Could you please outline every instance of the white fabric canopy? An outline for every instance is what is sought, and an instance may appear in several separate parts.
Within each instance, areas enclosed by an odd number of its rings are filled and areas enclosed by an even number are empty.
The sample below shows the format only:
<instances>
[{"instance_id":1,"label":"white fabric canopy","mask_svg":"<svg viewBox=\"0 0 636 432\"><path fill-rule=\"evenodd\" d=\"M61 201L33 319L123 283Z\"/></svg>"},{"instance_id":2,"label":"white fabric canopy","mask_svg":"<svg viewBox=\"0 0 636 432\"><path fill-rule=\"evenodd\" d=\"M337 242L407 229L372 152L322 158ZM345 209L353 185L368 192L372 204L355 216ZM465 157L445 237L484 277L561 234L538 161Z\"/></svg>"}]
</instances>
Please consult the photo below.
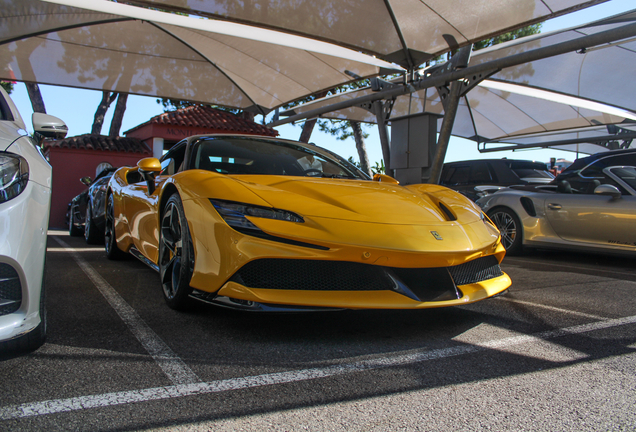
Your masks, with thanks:
<instances>
[{"instance_id":1,"label":"white fabric canopy","mask_svg":"<svg viewBox=\"0 0 636 432\"><path fill-rule=\"evenodd\" d=\"M594 137L608 136L607 125L620 125L623 130L636 129L636 86L632 85L633 73L636 68L636 41L628 40L592 48L583 53L570 53L504 69L481 83L461 99L452 134L479 142L501 142L527 145L584 138L594 142ZM573 29L523 38L474 53L469 65L478 64L533 49L636 21L636 11ZM430 88L409 95L399 96L396 100L389 120L421 113L440 114L439 127L444 111L436 89ZM333 96L302 105L285 114L300 114L345 100L360 97L373 92L367 88ZM375 115L360 107L353 107L320 115L325 118L354 120L375 123ZM605 149L597 145L572 144L558 147L567 150L594 153Z\"/></svg>"},{"instance_id":2,"label":"white fabric canopy","mask_svg":"<svg viewBox=\"0 0 636 432\"><path fill-rule=\"evenodd\" d=\"M226 0L127 0L131 4L149 5L163 9L208 16L280 30L317 39L352 48L401 65L411 70L429 59L453 48L482 40L497 34L554 17L578 9L601 3L606 0L384 0L246 0L242 1Z\"/></svg>"},{"instance_id":3,"label":"white fabric canopy","mask_svg":"<svg viewBox=\"0 0 636 432\"><path fill-rule=\"evenodd\" d=\"M304 38L227 22L189 17L97 0L59 0L66 3L86 6L92 9L87 9L37 0L0 0L0 79L24 81L196 101L264 112L285 103L352 80L351 74L367 77L379 74L383 68L395 67L386 62L352 50Z\"/></svg>"}]
</instances>

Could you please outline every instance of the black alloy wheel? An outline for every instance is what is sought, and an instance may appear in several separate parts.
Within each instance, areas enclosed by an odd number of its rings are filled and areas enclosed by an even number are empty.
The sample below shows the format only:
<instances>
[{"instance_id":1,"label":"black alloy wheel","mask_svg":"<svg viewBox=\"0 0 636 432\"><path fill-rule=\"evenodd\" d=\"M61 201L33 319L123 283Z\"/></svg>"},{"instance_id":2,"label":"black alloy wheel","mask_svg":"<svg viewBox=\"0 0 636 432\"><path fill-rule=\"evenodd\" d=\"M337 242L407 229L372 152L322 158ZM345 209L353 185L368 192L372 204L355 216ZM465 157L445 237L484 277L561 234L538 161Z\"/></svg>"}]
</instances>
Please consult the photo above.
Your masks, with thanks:
<instances>
[{"instance_id":1,"label":"black alloy wheel","mask_svg":"<svg viewBox=\"0 0 636 432\"><path fill-rule=\"evenodd\" d=\"M87 206L84 230L84 236L86 243L91 244L99 244L103 239L103 233L100 233L92 217L91 207L89 202Z\"/></svg>"},{"instance_id":2,"label":"black alloy wheel","mask_svg":"<svg viewBox=\"0 0 636 432\"><path fill-rule=\"evenodd\" d=\"M176 193L168 199L162 213L159 248L159 264L163 295L166 302L170 308L177 310L184 310L188 302L188 297L192 290L189 284L194 270L194 251L180 196Z\"/></svg>"},{"instance_id":3,"label":"black alloy wheel","mask_svg":"<svg viewBox=\"0 0 636 432\"><path fill-rule=\"evenodd\" d=\"M113 260L118 260L123 258L127 255L118 248L116 239L115 230L114 203L113 195L112 194L108 196L105 217L105 233L104 237L105 245L105 251L108 259Z\"/></svg>"},{"instance_id":4,"label":"black alloy wheel","mask_svg":"<svg viewBox=\"0 0 636 432\"><path fill-rule=\"evenodd\" d=\"M501 234L501 241L508 254L512 255L519 254L522 250L522 231L521 222L514 212L506 208L501 207L493 210L488 213L488 216L499 230Z\"/></svg>"}]
</instances>

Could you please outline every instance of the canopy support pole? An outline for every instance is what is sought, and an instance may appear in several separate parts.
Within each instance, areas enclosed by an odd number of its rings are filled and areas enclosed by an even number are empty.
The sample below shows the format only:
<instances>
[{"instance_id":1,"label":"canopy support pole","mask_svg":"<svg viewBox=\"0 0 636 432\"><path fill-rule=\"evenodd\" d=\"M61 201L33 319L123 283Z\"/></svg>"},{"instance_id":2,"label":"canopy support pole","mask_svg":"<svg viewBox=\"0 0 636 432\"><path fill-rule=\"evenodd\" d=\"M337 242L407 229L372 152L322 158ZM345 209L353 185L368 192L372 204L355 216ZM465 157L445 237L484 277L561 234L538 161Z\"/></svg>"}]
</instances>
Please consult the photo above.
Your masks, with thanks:
<instances>
[{"instance_id":1,"label":"canopy support pole","mask_svg":"<svg viewBox=\"0 0 636 432\"><path fill-rule=\"evenodd\" d=\"M390 156L390 144L388 132L387 120L388 116L385 110L385 108L389 103L392 108L392 102L383 102L380 100L373 101L372 108L377 120L378 129L386 174L392 175L392 168Z\"/></svg>"},{"instance_id":2,"label":"canopy support pole","mask_svg":"<svg viewBox=\"0 0 636 432\"><path fill-rule=\"evenodd\" d=\"M451 85L450 91L444 105L445 112L440 131L434 158L430 168L430 173L428 183L439 184L444 161L447 151L460 99L461 98L463 82L459 81L453 81Z\"/></svg>"}]
</instances>

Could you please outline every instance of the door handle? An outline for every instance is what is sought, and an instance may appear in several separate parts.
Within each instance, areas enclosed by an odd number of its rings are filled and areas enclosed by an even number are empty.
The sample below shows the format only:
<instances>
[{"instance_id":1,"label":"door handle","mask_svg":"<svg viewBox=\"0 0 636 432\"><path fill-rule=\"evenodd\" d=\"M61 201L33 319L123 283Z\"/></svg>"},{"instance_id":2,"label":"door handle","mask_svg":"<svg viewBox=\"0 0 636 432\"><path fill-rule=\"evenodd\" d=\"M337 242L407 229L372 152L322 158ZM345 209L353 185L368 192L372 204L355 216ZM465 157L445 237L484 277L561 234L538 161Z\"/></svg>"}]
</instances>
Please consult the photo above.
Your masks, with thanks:
<instances>
[{"instance_id":1,"label":"door handle","mask_svg":"<svg viewBox=\"0 0 636 432\"><path fill-rule=\"evenodd\" d=\"M562 206L559 204L554 203L550 203L547 205L548 209L553 210L558 210L562 209Z\"/></svg>"}]
</instances>

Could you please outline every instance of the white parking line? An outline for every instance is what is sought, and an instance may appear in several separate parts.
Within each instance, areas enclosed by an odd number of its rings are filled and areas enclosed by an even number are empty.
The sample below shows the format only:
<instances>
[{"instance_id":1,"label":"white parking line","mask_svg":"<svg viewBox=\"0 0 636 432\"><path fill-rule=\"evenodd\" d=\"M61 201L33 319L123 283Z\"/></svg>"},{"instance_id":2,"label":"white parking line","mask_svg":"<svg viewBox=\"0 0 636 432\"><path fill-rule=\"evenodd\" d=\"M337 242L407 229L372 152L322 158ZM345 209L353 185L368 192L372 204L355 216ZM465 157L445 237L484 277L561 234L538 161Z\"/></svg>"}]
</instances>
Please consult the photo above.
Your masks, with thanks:
<instances>
[{"instance_id":1,"label":"white parking line","mask_svg":"<svg viewBox=\"0 0 636 432\"><path fill-rule=\"evenodd\" d=\"M136 312L116 291L108 282L99 275L87 261L83 259L76 249L72 248L65 242L57 237L53 237L72 257L117 313L135 336L156 362L163 371L174 384L188 384L201 382L201 380L163 341L141 318Z\"/></svg>"},{"instance_id":2,"label":"white parking line","mask_svg":"<svg viewBox=\"0 0 636 432\"><path fill-rule=\"evenodd\" d=\"M550 310L562 313L570 314L597 320L605 320L610 318L591 314L570 310L542 304L536 303L510 298L504 296L500 296L495 298L495 300L501 300L513 303Z\"/></svg>"},{"instance_id":3,"label":"white parking line","mask_svg":"<svg viewBox=\"0 0 636 432\"><path fill-rule=\"evenodd\" d=\"M541 332L534 335L524 335L483 342L476 345L463 345L429 351L410 352L406 354L397 354L375 359L345 363L326 367L276 373L208 382L195 383L85 396L8 406L0 408L0 420L5 420L96 408L204 394L217 393L240 389L253 388L329 377L382 368L400 366L472 353L546 340L568 335L580 334L625 325L636 324L636 315L624 318L608 320Z\"/></svg>"},{"instance_id":4,"label":"white parking line","mask_svg":"<svg viewBox=\"0 0 636 432\"><path fill-rule=\"evenodd\" d=\"M104 253L104 247L96 247L92 248L82 248L81 251L82 253L89 252L100 252ZM46 252L62 252L67 253L70 251L66 248L56 248L48 247Z\"/></svg>"}]
</instances>

